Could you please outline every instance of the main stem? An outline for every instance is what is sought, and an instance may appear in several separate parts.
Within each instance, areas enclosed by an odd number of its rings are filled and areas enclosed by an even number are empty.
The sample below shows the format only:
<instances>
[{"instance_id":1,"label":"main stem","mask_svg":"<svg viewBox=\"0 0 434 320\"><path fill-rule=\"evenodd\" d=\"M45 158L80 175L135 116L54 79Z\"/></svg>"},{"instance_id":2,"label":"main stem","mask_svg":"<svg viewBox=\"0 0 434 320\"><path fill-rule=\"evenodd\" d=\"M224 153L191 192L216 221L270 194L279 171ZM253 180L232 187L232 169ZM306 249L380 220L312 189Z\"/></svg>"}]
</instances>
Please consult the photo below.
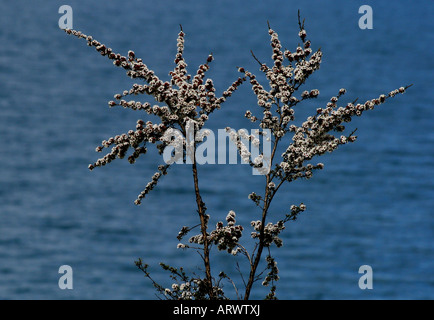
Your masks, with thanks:
<instances>
[{"instance_id":1,"label":"main stem","mask_svg":"<svg viewBox=\"0 0 434 320\"><path fill-rule=\"evenodd\" d=\"M269 172L266 176L266 185L264 199L264 206L262 211L261 226L260 230L258 250L254 259L253 264L251 264L250 272L248 282L246 286L245 294L244 296L244 300L248 300L250 295L251 289L255 280L255 276L257 268L259 264L264 246L264 233L266 218L268 212L269 206L274 195L272 191L269 187L269 183L271 182L271 176ZM270 159L270 169L272 168L272 164L279 140L280 139L276 137Z\"/></svg>"},{"instance_id":2,"label":"main stem","mask_svg":"<svg viewBox=\"0 0 434 320\"><path fill-rule=\"evenodd\" d=\"M198 175L196 163L194 156L193 159L192 170L193 172L194 184L196 199L200 221L203 240L203 257L205 268L206 277L208 293L210 299L214 299L211 271L209 255L209 243L207 235L207 221L205 213L206 208L204 203L202 200L200 193L198 181Z\"/></svg>"},{"instance_id":3,"label":"main stem","mask_svg":"<svg viewBox=\"0 0 434 320\"><path fill-rule=\"evenodd\" d=\"M244 296L244 300L248 300L250 295L251 289L255 280L255 276L257 268L259 264L264 246L264 231L267 213L268 212L270 191L268 187L269 175L267 175L267 183L266 192L264 200L264 206L262 212L261 226L259 238L259 243L258 250L254 259L250 272L249 277Z\"/></svg>"}]
</instances>

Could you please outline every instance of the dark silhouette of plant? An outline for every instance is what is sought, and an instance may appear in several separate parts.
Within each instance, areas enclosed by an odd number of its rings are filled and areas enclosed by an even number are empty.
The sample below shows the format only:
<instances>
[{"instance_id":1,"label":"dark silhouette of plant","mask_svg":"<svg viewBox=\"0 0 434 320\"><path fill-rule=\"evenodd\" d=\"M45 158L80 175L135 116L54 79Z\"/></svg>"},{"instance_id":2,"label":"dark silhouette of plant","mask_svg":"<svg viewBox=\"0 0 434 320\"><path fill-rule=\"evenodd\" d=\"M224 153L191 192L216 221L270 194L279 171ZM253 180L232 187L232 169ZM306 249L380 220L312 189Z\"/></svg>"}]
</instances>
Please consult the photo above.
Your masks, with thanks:
<instances>
[{"instance_id":1,"label":"dark silhouette of plant","mask_svg":"<svg viewBox=\"0 0 434 320\"><path fill-rule=\"evenodd\" d=\"M146 153L148 144L155 145L160 153L175 142L181 146L183 160L190 156L199 223L193 227L183 226L177 237L179 241L196 227L200 228L199 234L191 236L187 244L179 243L178 248L193 248L199 252L204 264L204 276L188 276L182 268L176 268L160 263L163 269L169 271L175 283L168 289L155 282L148 271L148 266L140 258L134 263L152 282L158 293L167 299L226 299L222 283L225 279L232 284L239 299L249 299L255 281L262 280L262 286L271 286L266 299L275 299L276 283L279 279L277 264L271 253L272 246L281 247L283 243L279 236L287 222L296 220L299 214L307 209L304 204L292 205L282 219L273 223L267 219L271 202L284 182L313 178L313 172L324 168L323 163L311 163L314 157L335 151L339 146L356 141L355 130L348 134L344 134L347 125L354 117L374 108L399 93L404 93L411 85L397 89L362 103L357 103L357 99L349 103L338 105L346 90L342 88L323 108L319 108L299 126L293 124L297 105L305 100L318 98L319 89L305 90L298 94L298 90L314 72L320 68L322 53L319 48L314 53L299 13L298 17L300 45L293 51L283 50L277 33L267 24L271 42L273 64L269 66L261 61L252 53L253 58L257 61L268 82L268 90L259 82L254 74L241 67L237 70L242 74L220 97L216 96L213 81L204 77L213 59L212 53L208 56L205 63L200 65L193 77L187 72L187 65L183 55L185 34L181 27L178 36L174 70L169 73L171 80L164 82L131 51L125 56L115 53L111 49L81 32L67 29L67 33L84 39L102 55L113 61L114 65L125 69L128 76L143 82L114 96L115 100L108 103L110 107L119 106L143 111L160 119L160 123L138 120L135 130L105 140L95 150L99 152L111 147L111 151L89 166L90 170L107 164L117 158L124 158L130 150L128 161L133 164L139 156ZM236 224L236 213L231 210L226 217L226 224L220 221L211 231L208 223L210 218L200 192L196 152L203 139L187 140L189 127L195 132L201 129L214 111L245 81L249 81L256 96L260 115L255 115L255 111L246 110L245 117L254 123L258 123L260 128L271 133L271 154L260 153L254 160L242 139L246 139L253 144L257 138L232 131L232 138L242 158L259 171L264 167L264 162L268 163L268 170L262 171L265 182L263 194L253 192L248 196L260 210L259 219L251 222L251 240L256 244L250 253L240 240L246 227ZM211 273L210 250L214 246L233 255L245 255L249 266L248 277L245 281L242 273L239 269L244 283L244 294L240 294L238 287L227 274L221 271L216 279ZM174 162L158 165L158 170L135 201L138 206ZM152 95L160 106L128 99L142 94ZM268 253L265 258L267 274L263 276L264 271L257 272L264 250ZM280 156L277 152L279 143L284 143L285 150ZM174 139L174 131L180 132L180 136Z\"/></svg>"}]
</instances>

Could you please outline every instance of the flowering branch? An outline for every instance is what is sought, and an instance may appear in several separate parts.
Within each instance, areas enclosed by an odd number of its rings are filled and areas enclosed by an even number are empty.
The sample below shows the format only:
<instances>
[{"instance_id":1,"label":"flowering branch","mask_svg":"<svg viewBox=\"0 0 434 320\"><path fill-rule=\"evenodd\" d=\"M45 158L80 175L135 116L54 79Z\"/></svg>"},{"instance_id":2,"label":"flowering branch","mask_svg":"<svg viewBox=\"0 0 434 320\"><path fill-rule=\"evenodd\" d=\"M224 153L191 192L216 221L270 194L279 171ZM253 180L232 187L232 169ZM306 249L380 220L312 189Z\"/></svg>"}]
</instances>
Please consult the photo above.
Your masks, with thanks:
<instances>
[{"instance_id":1,"label":"flowering branch","mask_svg":"<svg viewBox=\"0 0 434 320\"><path fill-rule=\"evenodd\" d=\"M213 58L212 53L208 56L205 63L200 65L193 79L187 71L187 65L183 56L185 34L181 26L177 41L177 51L174 62L177 66L168 74L172 77L170 82L164 82L137 57L133 51L129 51L126 57L116 53L110 48L79 31L65 29L66 33L86 40L88 45L94 47L101 55L113 60L114 65L125 69L128 77L143 80L146 84L134 84L132 88L114 96L116 101L109 101L109 106L113 107L117 105L135 110L143 110L147 113L159 117L161 122L156 124L149 121L145 122L141 119L137 121L136 130L131 130L126 134L119 135L103 141L101 146L96 147L96 152L102 152L103 148L107 148L113 145L111 152L88 166L91 171L96 167L103 166L118 158L123 159L131 147L134 151L127 159L132 165L140 155L147 153L146 144L155 144L160 153L169 145L170 141L166 139L166 133L173 129L179 129L185 138L187 135L187 126L192 122L196 130L202 128L212 112L220 107L245 79L239 77L220 97L216 97L214 85L211 79L204 79L206 73ZM209 218L206 214L206 207L200 195L197 166L194 157L197 145L195 140L191 152L193 156L192 170L196 200L202 235L203 255L206 277L203 285L210 298L214 298L214 295L209 257L209 242L207 234L207 223ZM162 175L166 174L170 164L159 166L157 171L136 200L135 204L139 205L143 199L157 184ZM132 100L128 101L123 98L132 95L145 94L153 96L157 102L166 104L161 106ZM187 144L183 139L183 145Z\"/></svg>"},{"instance_id":2,"label":"flowering branch","mask_svg":"<svg viewBox=\"0 0 434 320\"><path fill-rule=\"evenodd\" d=\"M261 220L253 221L251 224L255 231L251 233L252 238L259 240L253 252L254 262L251 264L249 278L245 291L244 300L249 298L263 250L274 244L278 247L282 247L282 240L277 236L285 227L285 223L296 219L299 213L305 211L306 207L303 203L298 206L293 205L289 214L276 223L266 222L270 204L278 190L284 182L291 182L301 178L311 179L314 170L320 170L324 168L323 163L314 164L306 163L316 156L320 156L327 152L333 152L340 145L356 141L356 129L346 136L335 137L331 132L342 132L346 129L343 123L350 122L353 116L361 116L364 111L371 110L376 106L399 93L404 93L411 85L394 90L387 95L381 95L376 99L369 100L362 104L355 105L357 99L343 107L338 107L337 103L340 97L346 93L346 89L340 89L338 95L331 98L325 108L318 108L315 116L309 116L301 126L290 124L295 118L294 107L303 100L317 98L319 94L319 89L304 90L298 99L295 95L296 91L304 84L311 74L320 68L322 53L320 49L312 54L311 43L307 38L307 34L298 12L299 35L304 47L298 46L294 52L288 50L282 51L282 46L277 34L268 23L268 30L271 40L273 66L270 67L263 63L251 52L253 57L260 65L260 71L264 72L270 87L268 91L256 80L256 76L243 68L238 69L249 79L259 107L263 109L263 116L259 126L264 129L270 129L274 138L274 143L270 161L271 167L276 166L266 176L265 192L263 197L252 192L248 197L258 205L260 200L265 204L261 208ZM270 272L263 284L267 286L271 280L278 281L276 264L269 251L266 259ZM273 163L278 145L288 133L292 133L292 141L276 164ZM255 123L259 118L252 116L252 112L248 110L245 116ZM275 286L273 285L268 298L275 298ZM284 64L285 57L288 62Z\"/></svg>"}]
</instances>

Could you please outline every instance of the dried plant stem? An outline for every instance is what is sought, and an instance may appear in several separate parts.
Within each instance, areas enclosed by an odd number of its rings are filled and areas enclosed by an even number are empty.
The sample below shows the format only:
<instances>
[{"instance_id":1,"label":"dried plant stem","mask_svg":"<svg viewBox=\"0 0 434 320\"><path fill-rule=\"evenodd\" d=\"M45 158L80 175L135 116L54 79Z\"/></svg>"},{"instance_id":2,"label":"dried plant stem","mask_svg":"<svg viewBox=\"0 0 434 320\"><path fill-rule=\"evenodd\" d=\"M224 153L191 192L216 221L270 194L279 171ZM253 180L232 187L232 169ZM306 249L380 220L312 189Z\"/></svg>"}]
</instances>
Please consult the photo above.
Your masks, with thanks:
<instances>
[{"instance_id":1,"label":"dried plant stem","mask_svg":"<svg viewBox=\"0 0 434 320\"><path fill-rule=\"evenodd\" d=\"M192 166L192 169L194 182L194 186L199 217L200 219L201 231L203 239L203 255L202 257L204 261L205 271L208 290L209 298L212 299L214 298L212 281L209 253L209 243L207 233L207 218L205 214L206 208L204 203L200 194L198 179L198 174L196 162L194 159Z\"/></svg>"},{"instance_id":2,"label":"dried plant stem","mask_svg":"<svg viewBox=\"0 0 434 320\"><path fill-rule=\"evenodd\" d=\"M251 268L248 281L245 292L244 299L244 300L248 300L250 295L251 289L255 280L255 277L256 271L260 261L262 252L264 247L264 230L265 222L268 210L269 203L268 199L270 194L268 186L266 191L265 198L265 202L264 207L262 213L262 226L260 231L258 251L257 252L253 263L251 266ZM268 182L268 178L267 176L267 180Z\"/></svg>"},{"instance_id":3,"label":"dried plant stem","mask_svg":"<svg viewBox=\"0 0 434 320\"><path fill-rule=\"evenodd\" d=\"M250 273L244 296L244 300L248 300L250 296L251 289L255 280L256 271L260 261L265 242L264 242L266 219L269 207L272 199L275 193L271 192L272 191L269 187L269 183L271 180L271 175L269 172L266 176L266 186L264 200L264 206L262 209L261 227L260 232L258 250L254 259L253 264L251 263ZM270 167L272 167L272 164L279 140L280 139L276 137L270 159Z\"/></svg>"}]
</instances>

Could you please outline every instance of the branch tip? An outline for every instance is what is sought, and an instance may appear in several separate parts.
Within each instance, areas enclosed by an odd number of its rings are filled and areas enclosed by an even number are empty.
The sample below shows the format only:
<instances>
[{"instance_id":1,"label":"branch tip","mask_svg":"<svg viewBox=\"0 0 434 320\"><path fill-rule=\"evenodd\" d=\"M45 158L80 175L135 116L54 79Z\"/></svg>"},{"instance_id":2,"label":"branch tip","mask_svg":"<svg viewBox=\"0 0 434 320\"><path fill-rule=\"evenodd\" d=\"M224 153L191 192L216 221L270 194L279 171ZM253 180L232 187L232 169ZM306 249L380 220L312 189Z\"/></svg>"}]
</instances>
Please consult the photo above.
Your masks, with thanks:
<instances>
[{"instance_id":1,"label":"branch tip","mask_svg":"<svg viewBox=\"0 0 434 320\"><path fill-rule=\"evenodd\" d=\"M254 54L252 50L250 50L251 53L253 57L260 65L262 67L263 64L259 61L259 60Z\"/></svg>"}]
</instances>

